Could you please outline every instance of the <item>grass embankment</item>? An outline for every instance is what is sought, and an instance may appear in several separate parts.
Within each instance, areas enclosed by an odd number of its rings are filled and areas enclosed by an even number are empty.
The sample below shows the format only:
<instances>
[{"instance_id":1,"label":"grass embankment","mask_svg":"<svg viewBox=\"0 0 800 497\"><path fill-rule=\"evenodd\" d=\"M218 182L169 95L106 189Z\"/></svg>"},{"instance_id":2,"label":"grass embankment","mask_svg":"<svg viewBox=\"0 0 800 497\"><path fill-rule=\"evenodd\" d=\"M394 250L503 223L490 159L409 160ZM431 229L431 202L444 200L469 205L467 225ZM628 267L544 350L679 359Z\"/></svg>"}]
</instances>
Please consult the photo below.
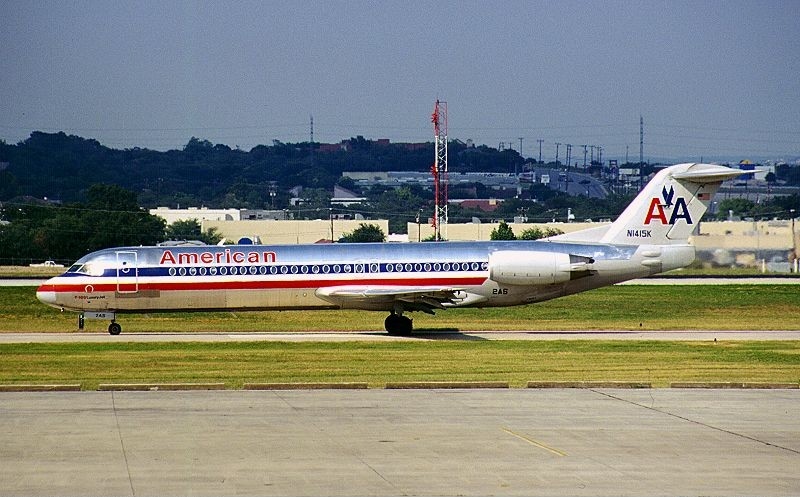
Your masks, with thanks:
<instances>
[{"instance_id":1,"label":"grass embankment","mask_svg":"<svg viewBox=\"0 0 800 497\"><path fill-rule=\"evenodd\" d=\"M416 330L639 330L800 330L800 289L792 285L730 285L718 286L670 285L666 286L614 286L527 306L483 309L452 309L438 312L436 316L413 313ZM210 331L233 332L255 331L270 332L331 330L342 331L365 330L383 330L383 313L359 311L179 313L134 315L121 315L119 320L125 332L190 332ZM62 313L36 301L34 287L0 287L0 332L34 331L39 332L77 332L77 314L69 312ZM86 332L104 332L109 324L103 321L86 321Z\"/></svg>"},{"instance_id":2,"label":"grass embankment","mask_svg":"<svg viewBox=\"0 0 800 497\"><path fill-rule=\"evenodd\" d=\"M0 384L80 383L83 389L94 390L101 383L206 382L224 382L227 388L240 388L247 382L365 382L372 387L383 387L387 382L408 381L509 381L512 387L522 387L529 381L630 381L651 382L656 388L683 381L797 383L800 379L800 342L725 342L581 341L417 341L413 342L282 343L276 342L202 343L128 343L0 344Z\"/></svg>"},{"instance_id":3,"label":"grass embankment","mask_svg":"<svg viewBox=\"0 0 800 497\"><path fill-rule=\"evenodd\" d=\"M46 278L56 276L64 272L66 268L42 267L16 266L0 266L0 278Z\"/></svg>"}]
</instances>

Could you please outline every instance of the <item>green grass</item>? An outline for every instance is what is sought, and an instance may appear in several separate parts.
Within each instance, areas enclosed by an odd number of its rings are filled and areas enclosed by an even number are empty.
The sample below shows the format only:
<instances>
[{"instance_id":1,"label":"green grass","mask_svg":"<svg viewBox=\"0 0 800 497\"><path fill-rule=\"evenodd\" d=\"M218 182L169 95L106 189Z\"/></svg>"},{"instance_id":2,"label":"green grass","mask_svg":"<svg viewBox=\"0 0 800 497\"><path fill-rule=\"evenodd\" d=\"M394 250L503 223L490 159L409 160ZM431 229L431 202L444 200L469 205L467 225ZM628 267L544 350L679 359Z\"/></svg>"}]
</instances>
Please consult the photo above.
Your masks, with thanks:
<instances>
[{"instance_id":1,"label":"green grass","mask_svg":"<svg viewBox=\"0 0 800 497\"><path fill-rule=\"evenodd\" d=\"M240 388L245 382L366 382L376 388L395 381L507 381L518 387L529 381L645 381L661 387L678 381L712 381L797 383L800 379L800 341L671 342L649 341L502 341L430 340L401 342L294 343L275 342L189 343L128 343L0 344L0 383L80 383L84 389L96 389L99 383L128 382L223 382L230 388ZM623 329L794 330L800 328L800 290L790 285L671 286L623 286L611 287L528 306L493 309L455 309L439 312L436 317L414 314L416 329L501 330L552 330ZM384 313L356 311L320 311L310 312L203 313L130 315L120 317L126 331L225 331L381 330ZM0 287L0 331L76 331L76 313L61 313L37 302L34 287ZM105 332L106 322L87 321L88 332Z\"/></svg>"},{"instance_id":2,"label":"green grass","mask_svg":"<svg viewBox=\"0 0 800 497\"><path fill-rule=\"evenodd\" d=\"M761 341L757 342L549 341L429 341L425 342L395 342L297 343L273 342L195 343L130 343L0 344L0 384L80 383L83 389L96 389L99 383L196 382L224 382L228 388L241 388L245 382L366 382L372 387L383 387L389 381L507 381L517 388L531 380L552 381L646 381L660 387L679 381L721 381L798 383L800 379L800 342Z\"/></svg>"},{"instance_id":3,"label":"green grass","mask_svg":"<svg viewBox=\"0 0 800 497\"><path fill-rule=\"evenodd\" d=\"M664 275L671 276L681 275L684 276L709 276L720 277L743 276L761 276L784 277L800 277L800 274L794 273L784 273L762 272L761 266L743 267L702 267L698 265L694 265L684 268L677 269L664 273Z\"/></svg>"},{"instance_id":4,"label":"green grass","mask_svg":"<svg viewBox=\"0 0 800 497\"><path fill-rule=\"evenodd\" d=\"M666 286L614 286L527 306L483 309L449 309L432 316L416 313L412 315L417 330L665 330L800 330L800 289L792 285L675 285ZM329 330L346 331L383 329L384 313L359 311L179 313L134 315L122 315L119 319L125 332L195 332L210 331L241 332L254 331L273 332ZM77 314L68 312L62 313L36 301L34 287L0 287L0 332L34 331L39 332L77 332ZM86 321L86 332L105 332L108 323L101 321Z\"/></svg>"}]
</instances>

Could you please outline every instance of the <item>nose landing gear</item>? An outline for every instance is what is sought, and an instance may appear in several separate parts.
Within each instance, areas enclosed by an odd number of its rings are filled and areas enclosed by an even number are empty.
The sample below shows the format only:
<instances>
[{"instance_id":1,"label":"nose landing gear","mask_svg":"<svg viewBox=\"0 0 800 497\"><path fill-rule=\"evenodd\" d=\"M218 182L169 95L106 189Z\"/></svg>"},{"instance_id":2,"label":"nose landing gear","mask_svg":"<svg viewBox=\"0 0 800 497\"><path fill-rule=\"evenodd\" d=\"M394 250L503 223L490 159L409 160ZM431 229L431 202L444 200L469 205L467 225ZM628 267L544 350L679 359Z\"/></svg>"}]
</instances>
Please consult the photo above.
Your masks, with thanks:
<instances>
[{"instance_id":1,"label":"nose landing gear","mask_svg":"<svg viewBox=\"0 0 800 497\"><path fill-rule=\"evenodd\" d=\"M114 335L118 335L122 332L122 328L120 324L115 322L116 321L112 321L108 326L108 330L109 334Z\"/></svg>"},{"instance_id":2,"label":"nose landing gear","mask_svg":"<svg viewBox=\"0 0 800 497\"><path fill-rule=\"evenodd\" d=\"M110 323L108 329L109 334L114 335L118 335L121 333L122 329L121 325L115 321L117 315L113 312L102 312L86 311L78 315L78 330L84 330L84 323L85 319L100 320L106 320L110 319Z\"/></svg>"}]
</instances>

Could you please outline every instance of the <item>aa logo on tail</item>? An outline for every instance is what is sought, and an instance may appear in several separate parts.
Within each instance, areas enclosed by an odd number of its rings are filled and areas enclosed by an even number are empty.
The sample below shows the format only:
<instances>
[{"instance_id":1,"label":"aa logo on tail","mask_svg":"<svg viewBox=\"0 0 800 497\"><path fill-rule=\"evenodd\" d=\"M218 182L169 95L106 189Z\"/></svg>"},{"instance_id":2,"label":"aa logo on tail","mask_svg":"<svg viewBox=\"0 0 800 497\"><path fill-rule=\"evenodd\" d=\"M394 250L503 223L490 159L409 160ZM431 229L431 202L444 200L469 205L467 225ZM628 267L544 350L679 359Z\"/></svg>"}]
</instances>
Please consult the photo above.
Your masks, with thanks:
<instances>
[{"instance_id":1,"label":"aa logo on tail","mask_svg":"<svg viewBox=\"0 0 800 497\"><path fill-rule=\"evenodd\" d=\"M649 225L653 222L657 222L663 225L674 225L680 219L685 220L687 224L693 224L688 208L687 203L684 197L679 197L675 198L674 188L671 184L668 189L666 185L662 189L662 198L654 197L651 200L647 214L644 220L644 225Z\"/></svg>"}]
</instances>

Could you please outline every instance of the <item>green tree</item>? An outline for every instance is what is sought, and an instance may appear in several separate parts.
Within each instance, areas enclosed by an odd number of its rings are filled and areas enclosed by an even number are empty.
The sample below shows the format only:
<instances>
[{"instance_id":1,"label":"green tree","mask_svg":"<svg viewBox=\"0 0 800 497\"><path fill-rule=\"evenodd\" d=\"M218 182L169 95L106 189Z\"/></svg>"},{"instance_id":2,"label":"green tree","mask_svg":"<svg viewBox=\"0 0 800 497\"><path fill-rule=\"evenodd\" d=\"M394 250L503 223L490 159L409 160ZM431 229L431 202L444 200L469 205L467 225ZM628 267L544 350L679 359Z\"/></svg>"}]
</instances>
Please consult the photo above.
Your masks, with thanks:
<instances>
[{"instance_id":1,"label":"green tree","mask_svg":"<svg viewBox=\"0 0 800 497\"><path fill-rule=\"evenodd\" d=\"M755 203L749 200L741 198L731 198L720 201L719 208L717 215L718 220L723 220L728 219L729 211L732 211L734 215L742 216L751 215L756 207Z\"/></svg>"},{"instance_id":2,"label":"green tree","mask_svg":"<svg viewBox=\"0 0 800 497\"><path fill-rule=\"evenodd\" d=\"M87 251L118 246L152 245L164 240L165 222L161 218L152 215L138 207L136 197L134 193L116 185L97 184L90 187L88 191L88 203L73 210L62 210L58 212L59 222L70 224L69 216L79 216L78 226L82 226L83 244Z\"/></svg>"},{"instance_id":3,"label":"green tree","mask_svg":"<svg viewBox=\"0 0 800 497\"><path fill-rule=\"evenodd\" d=\"M118 211L134 211L139 210L137 199L135 194L117 185L105 184L94 184L89 187L87 195L88 199L88 207L99 210Z\"/></svg>"},{"instance_id":4,"label":"green tree","mask_svg":"<svg viewBox=\"0 0 800 497\"><path fill-rule=\"evenodd\" d=\"M190 161L196 161L207 160L210 156L213 150L213 144L207 140L201 140L193 136L186 145L183 150L186 154Z\"/></svg>"},{"instance_id":5,"label":"green tree","mask_svg":"<svg viewBox=\"0 0 800 497\"><path fill-rule=\"evenodd\" d=\"M166 238L173 240L199 240L207 244L216 244L222 239L222 235L217 232L216 228L213 227L203 231L199 222L195 219L178 220L166 227Z\"/></svg>"},{"instance_id":6,"label":"green tree","mask_svg":"<svg viewBox=\"0 0 800 497\"><path fill-rule=\"evenodd\" d=\"M14 175L7 171L0 171L0 200L5 200L9 199L13 197L17 194L18 188L18 184L17 180Z\"/></svg>"},{"instance_id":7,"label":"green tree","mask_svg":"<svg viewBox=\"0 0 800 497\"><path fill-rule=\"evenodd\" d=\"M386 237L382 230L379 226L372 224L361 223L359 227L355 229L352 233L345 234L339 241L345 243L356 243L379 242L385 241Z\"/></svg>"},{"instance_id":8,"label":"green tree","mask_svg":"<svg viewBox=\"0 0 800 497\"><path fill-rule=\"evenodd\" d=\"M519 238L521 240L536 240L550 237L565 233L563 231L557 228L550 227L546 227L543 229L537 227L527 229L522 232Z\"/></svg>"},{"instance_id":9,"label":"green tree","mask_svg":"<svg viewBox=\"0 0 800 497\"><path fill-rule=\"evenodd\" d=\"M426 237L421 240L423 242L437 242L435 233L432 233L432 234ZM448 241L445 239L441 239L437 241L443 242Z\"/></svg>"},{"instance_id":10,"label":"green tree","mask_svg":"<svg viewBox=\"0 0 800 497\"><path fill-rule=\"evenodd\" d=\"M501 221L498 227L493 230L490 235L490 240L515 240L517 239L513 231L509 225L505 221Z\"/></svg>"},{"instance_id":11,"label":"green tree","mask_svg":"<svg viewBox=\"0 0 800 497\"><path fill-rule=\"evenodd\" d=\"M298 214L300 218L307 219L323 219L329 217L330 207L331 193L324 189L304 189L301 195L304 201L299 208Z\"/></svg>"},{"instance_id":12,"label":"green tree","mask_svg":"<svg viewBox=\"0 0 800 497\"><path fill-rule=\"evenodd\" d=\"M425 201L410 188L405 186L398 188L384 191L375 199L370 202L370 207L376 217L388 219L389 223L389 231L392 233L400 233L405 232L409 221L415 219L415 215L424 204L425 206Z\"/></svg>"},{"instance_id":13,"label":"green tree","mask_svg":"<svg viewBox=\"0 0 800 497\"><path fill-rule=\"evenodd\" d=\"M76 203L61 207L50 204L18 204L12 209L4 209L3 215L10 224L0 225L0 260L27 259L51 259L66 262L73 261L89 252L104 248L126 246L152 245L164 240L164 220L136 207L134 194L117 186L107 185L93 185L88 192L89 202L85 204Z\"/></svg>"}]
</instances>

